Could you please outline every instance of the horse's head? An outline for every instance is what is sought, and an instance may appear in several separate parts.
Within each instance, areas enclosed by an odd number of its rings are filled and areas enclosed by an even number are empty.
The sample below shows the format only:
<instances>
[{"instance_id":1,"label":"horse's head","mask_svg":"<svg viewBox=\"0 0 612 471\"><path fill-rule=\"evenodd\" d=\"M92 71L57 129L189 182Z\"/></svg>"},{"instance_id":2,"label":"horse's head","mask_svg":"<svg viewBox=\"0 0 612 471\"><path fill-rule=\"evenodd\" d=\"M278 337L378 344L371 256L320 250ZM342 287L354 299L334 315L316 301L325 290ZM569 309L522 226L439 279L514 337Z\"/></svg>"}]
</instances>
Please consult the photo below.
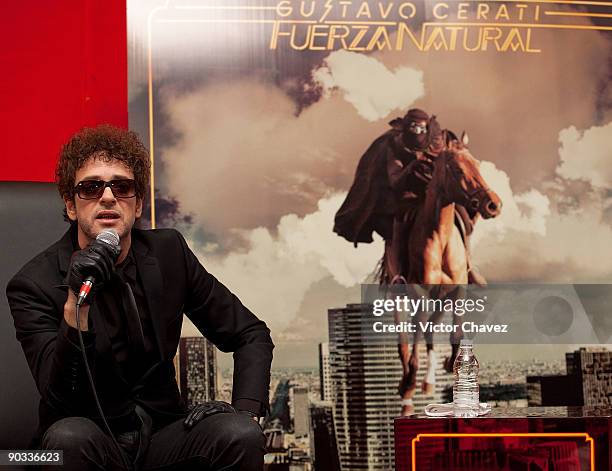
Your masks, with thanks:
<instances>
[{"instance_id":1,"label":"horse's head","mask_svg":"<svg viewBox=\"0 0 612 471\"><path fill-rule=\"evenodd\" d=\"M435 177L439 179L438 184L441 190L446 194L449 201L463 205L471 214L480 213L484 219L497 217L501 213L502 202L498 195L491 190L481 175L479 169L480 162L472 156L465 144L458 141L452 141L446 150L441 153L437 159Z\"/></svg>"}]
</instances>

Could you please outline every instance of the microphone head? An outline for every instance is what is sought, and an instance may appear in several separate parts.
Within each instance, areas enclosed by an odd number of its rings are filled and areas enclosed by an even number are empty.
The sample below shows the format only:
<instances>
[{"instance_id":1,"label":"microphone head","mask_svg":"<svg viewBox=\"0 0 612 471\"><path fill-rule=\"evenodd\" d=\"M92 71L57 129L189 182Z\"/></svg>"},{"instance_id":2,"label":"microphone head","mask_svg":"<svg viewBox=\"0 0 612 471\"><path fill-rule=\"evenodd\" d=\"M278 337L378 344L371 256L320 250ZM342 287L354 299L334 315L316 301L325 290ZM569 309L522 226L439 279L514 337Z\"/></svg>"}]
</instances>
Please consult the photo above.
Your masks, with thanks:
<instances>
[{"instance_id":1,"label":"microphone head","mask_svg":"<svg viewBox=\"0 0 612 471\"><path fill-rule=\"evenodd\" d=\"M106 229L100 232L96 238L97 241L103 242L117 248L119 247L120 240L117 232L113 229Z\"/></svg>"}]
</instances>

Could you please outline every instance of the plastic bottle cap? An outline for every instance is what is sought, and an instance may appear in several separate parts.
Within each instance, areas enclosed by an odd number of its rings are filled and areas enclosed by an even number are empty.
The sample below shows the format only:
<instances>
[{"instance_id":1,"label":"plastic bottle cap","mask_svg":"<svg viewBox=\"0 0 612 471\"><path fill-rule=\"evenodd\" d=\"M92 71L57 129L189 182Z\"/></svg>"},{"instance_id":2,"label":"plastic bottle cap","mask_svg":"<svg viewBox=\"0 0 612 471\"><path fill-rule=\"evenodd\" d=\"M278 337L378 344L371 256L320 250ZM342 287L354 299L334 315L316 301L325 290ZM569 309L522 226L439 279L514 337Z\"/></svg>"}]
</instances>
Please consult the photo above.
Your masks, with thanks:
<instances>
[{"instance_id":1,"label":"plastic bottle cap","mask_svg":"<svg viewBox=\"0 0 612 471\"><path fill-rule=\"evenodd\" d=\"M461 339L460 344L460 346L473 347L473 340L469 339Z\"/></svg>"}]
</instances>

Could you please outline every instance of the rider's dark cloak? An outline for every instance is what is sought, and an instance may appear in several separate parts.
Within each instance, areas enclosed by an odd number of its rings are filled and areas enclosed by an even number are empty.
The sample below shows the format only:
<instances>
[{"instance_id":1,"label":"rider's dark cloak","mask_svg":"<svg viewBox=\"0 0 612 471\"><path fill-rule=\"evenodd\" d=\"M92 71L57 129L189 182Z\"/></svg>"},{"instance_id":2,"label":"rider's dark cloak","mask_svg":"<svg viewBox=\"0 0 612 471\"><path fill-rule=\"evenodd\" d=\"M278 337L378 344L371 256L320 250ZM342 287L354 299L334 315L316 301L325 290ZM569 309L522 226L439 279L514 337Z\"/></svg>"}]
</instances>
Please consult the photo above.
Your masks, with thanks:
<instances>
[{"instance_id":1,"label":"rider's dark cloak","mask_svg":"<svg viewBox=\"0 0 612 471\"><path fill-rule=\"evenodd\" d=\"M375 231L385 240L391 240L393 232L393 219L396 212L396 202L389 181L387 170L387 161L389 154L393 158L400 150L397 143L401 134L401 128L398 124L398 119L390 122L392 128L375 140L363 155L359 161L354 180L345 200L336 214L334 224L334 232L356 245L360 243L369 243L373 241L372 235ZM457 215L456 222L464 241L472 233L475 214L470 214L463 206L457 205L456 210ZM447 130L440 131L434 116L433 121L439 133L443 133L445 141L457 139L456 135Z\"/></svg>"},{"instance_id":2,"label":"rider's dark cloak","mask_svg":"<svg viewBox=\"0 0 612 471\"><path fill-rule=\"evenodd\" d=\"M395 211L395 203L387 174L387 155L393 151L393 142L399 131L395 128L390 130L375 140L363 155L358 164L354 180L345 200L335 216L334 232L356 245L360 243L369 243L373 242L372 233L377 232L384 240L390 240L392 236L393 219Z\"/></svg>"}]
</instances>

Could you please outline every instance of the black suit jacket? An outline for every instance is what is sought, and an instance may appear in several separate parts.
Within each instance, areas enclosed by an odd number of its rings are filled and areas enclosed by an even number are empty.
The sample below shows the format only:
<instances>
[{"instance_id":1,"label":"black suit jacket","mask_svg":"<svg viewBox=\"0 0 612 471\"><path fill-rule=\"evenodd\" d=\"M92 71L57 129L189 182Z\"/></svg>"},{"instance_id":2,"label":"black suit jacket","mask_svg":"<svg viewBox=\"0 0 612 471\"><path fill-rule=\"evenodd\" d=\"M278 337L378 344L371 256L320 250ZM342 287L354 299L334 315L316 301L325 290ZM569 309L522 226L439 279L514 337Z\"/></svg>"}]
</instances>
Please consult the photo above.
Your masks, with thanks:
<instances>
[{"instance_id":1,"label":"black suit jacket","mask_svg":"<svg viewBox=\"0 0 612 471\"><path fill-rule=\"evenodd\" d=\"M159 361L132 387L124 380L115 361L103 319L104 315L94 301L89 311L90 332L85 332L84 338L88 360L93 373L96 389L107 418L118 421L130 414L138 403L152 415L156 427L160 427L184 415L185 409L177 388L173 358L178 346L184 312L198 329L223 352L234 352L233 402L242 399L257 401L268 408L269 383L273 344L267 326L245 307L237 297L203 268L179 232L171 229L153 230L133 230L132 235L132 248L139 275L144 289L160 355ZM63 283L73 249L72 228L60 240L29 262L12 278L7 287L7 295L16 329L16 335L21 344L41 396L39 411L41 433L59 418L71 416L99 417L84 368L76 329L69 327L63 318L63 307L67 297L67 289Z\"/></svg>"}]
</instances>

